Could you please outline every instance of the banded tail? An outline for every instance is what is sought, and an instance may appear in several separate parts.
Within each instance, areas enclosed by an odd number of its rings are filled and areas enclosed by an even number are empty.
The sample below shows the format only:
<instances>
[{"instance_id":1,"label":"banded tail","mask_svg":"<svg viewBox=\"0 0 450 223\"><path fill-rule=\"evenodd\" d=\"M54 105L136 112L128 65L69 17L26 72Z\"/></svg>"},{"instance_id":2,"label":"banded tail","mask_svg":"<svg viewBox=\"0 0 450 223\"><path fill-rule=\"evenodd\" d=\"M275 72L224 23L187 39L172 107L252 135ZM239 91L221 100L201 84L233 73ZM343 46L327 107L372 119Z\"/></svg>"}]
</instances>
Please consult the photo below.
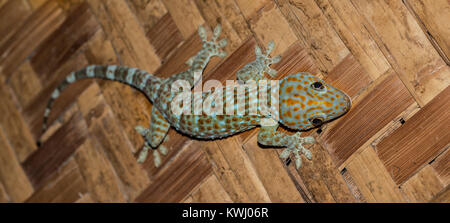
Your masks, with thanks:
<instances>
[{"instance_id":1,"label":"banded tail","mask_svg":"<svg viewBox=\"0 0 450 223\"><path fill-rule=\"evenodd\" d=\"M146 94L149 99L153 102L157 96L157 92L161 85L163 80L150 74L145 71L135 68L131 68L123 66L110 65L106 66L98 65L93 65L84 68L78 71L70 73L66 78L53 92L45 110L43 123L42 128L42 134L46 131L47 127L47 123L51 108L54 102L59 96L62 91L70 84L78 80L86 78L99 78L117 81L122 82L126 84L134 87L140 90Z\"/></svg>"}]
</instances>

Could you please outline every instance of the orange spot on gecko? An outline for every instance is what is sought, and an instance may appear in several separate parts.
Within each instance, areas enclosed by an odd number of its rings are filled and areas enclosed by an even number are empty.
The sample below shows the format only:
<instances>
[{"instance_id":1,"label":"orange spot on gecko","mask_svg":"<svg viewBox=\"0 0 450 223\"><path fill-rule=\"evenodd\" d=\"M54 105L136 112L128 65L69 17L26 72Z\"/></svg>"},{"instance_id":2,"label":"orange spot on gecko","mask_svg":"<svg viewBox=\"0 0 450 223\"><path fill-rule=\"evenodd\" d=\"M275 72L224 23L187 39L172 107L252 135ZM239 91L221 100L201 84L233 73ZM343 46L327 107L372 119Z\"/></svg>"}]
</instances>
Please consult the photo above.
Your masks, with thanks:
<instances>
[{"instance_id":1,"label":"orange spot on gecko","mask_svg":"<svg viewBox=\"0 0 450 223\"><path fill-rule=\"evenodd\" d=\"M328 107L331 107L333 104L327 101L324 101L323 104Z\"/></svg>"},{"instance_id":2,"label":"orange spot on gecko","mask_svg":"<svg viewBox=\"0 0 450 223\"><path fill-rule=\"evenodd\" d=\"M289 94L292 92L293 88L293 86L290 86L286 88L286 93Z\"/></svg>"},{"instance_id":3,"label":"orange spot on gecko","mask_svg":"<svg viewBox=\"0 0 450 223\"><path fill-rule=\"evenodd\" d=\"M296 107L294 109L295 112L299 111L300 108Z\"/></svg>"},{"instance_id":4,"label":"orange spot on gecko","mask_svg":"<svg viewBox=\"0 0 450 223\"><path fill-rule=\"evenodd\" d=\"M297 116L296 114L294 118L298 120L300 119L300 115L298 113Z\"/></svg>"},{"instance_id":5,"label":"orange spot on gecko","mask_svg":"<svg viewBox=\"0 0 450 223\"><path fill-rule=\"evenodd\" d=\"M305 114L317 109L316 107L312 107L312 108L307 109Z\"/></svg>"},{"instance_id":6,"label":"orange spot on gecko","mask_svg":"<svg viewBox=\"0 0 450 223\"><path fill-rule=\"evenodd\" d=\"M296 94L294 96L301 99L303 101L307 100L306 99L306 97L302 95Z\"/></svg>"},{"instance_id":7,"label":"orange spot on gecko","mask_svg":"<svg viewBox=\"0 0 450 223\"><path fill-rule=\"evenodd\" d=\"M307 92L306 93L309 98L314 98L314 97L311 93Z\"/></svg>"},{"instance_id":8,"label":"orange spot on gecko","mask_svg":"<svg viewBox=\"0 0 450 223\"><path fill-rule=\"evenodd\" d=\"M286 113L286 116L291 117L292 117L291 111L288 110Z\"/></svg>"},{"instance_id":9,"label":"orange spot on gecko","mask_svg":"<svg viewBox=\"0 0 450 223\"><path fill-rule=\"evenodd\" d=\"M316 105L319 103L317 101L309 100L307 103L307 105Z\"/></svg>"},{"instance_id":10,"label":"orange spot on gecko","mask_svg":"<svg viewBox=\"0 0 450 223\"><path fill-rule=\"evenodd\" d=\"M299 103L299 101L298 100L294 100L290 98L288 98L287 101L287 106L289 106L294 105Z\"/></svg>"},{"instance_id":11,"label":"orange spot on gecko","mask_svg":"<svg viewBox=\"0 0 450 223\"><path fill-rule=\"evenodd\" d=\"M289 77L286 79L290 82L296 82L299 80L295 77Z\"/></svg>"},{"instance_id":12,"label":"orange spot on gecko","mask_svg":"<svg viewBox=\"0 0 450 223\"><path fill-rule=\"evenodd\" d=\"M303 90L303 86L299 85L298 86L297 84L296 89L300 91Z\"/></svg>"}]
</instances>

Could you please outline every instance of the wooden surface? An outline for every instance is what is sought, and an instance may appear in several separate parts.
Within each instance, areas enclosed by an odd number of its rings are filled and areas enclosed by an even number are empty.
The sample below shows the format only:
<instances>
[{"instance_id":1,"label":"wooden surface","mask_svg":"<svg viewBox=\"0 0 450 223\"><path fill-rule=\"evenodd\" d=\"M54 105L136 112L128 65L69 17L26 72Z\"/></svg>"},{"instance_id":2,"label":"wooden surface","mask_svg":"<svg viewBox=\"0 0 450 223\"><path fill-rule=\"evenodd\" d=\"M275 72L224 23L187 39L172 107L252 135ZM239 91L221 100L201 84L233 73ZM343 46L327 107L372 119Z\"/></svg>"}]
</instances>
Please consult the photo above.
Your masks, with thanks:
<instances>
[{"instance_id":1,"label":"wooden surface","mask_svg":"<svg viewBox=\"0 0 450 223\"><path fill-rule=\"evenodd\" d=\"M450 88L450 4L448 0L258 0L154 0L150 1L130 0L0 0L0 202L449 202ZM67 74L90 64L117 64L141 68L163 78L186 69L184 62L202 48L196 30L199 25L205 25L209 33L220 22L223 28L222 36L228 39L227 58L213 58L205 71L205 79L216 79L222 82L235 78L236 71L254 59L254 46L264 47L271 39L277 44L274 54L282 54L283 60L272 67L280 72L278 78L297 72L311 72L351 95L354 107L343 117L322 127L322 131L312 130L303 134L315 136L319 143L311 147L314 161L304 161L301 170L279 158L280 150L262 148L256 143L257 129L217 141L195 141L170 129L168 139L163 143L170 151L162 159L162 167L154 168L152 154L142 166L135 160L145 140L133 129L137 125L148 126L152 106L141 93L123 84L101 80L84 80L70 86L55 103L50 118L50 129L42 136L40 131L45 105L53 89ZM35 143L40 138L44 141L39 149Z\"/></svg>"}]
</instances>

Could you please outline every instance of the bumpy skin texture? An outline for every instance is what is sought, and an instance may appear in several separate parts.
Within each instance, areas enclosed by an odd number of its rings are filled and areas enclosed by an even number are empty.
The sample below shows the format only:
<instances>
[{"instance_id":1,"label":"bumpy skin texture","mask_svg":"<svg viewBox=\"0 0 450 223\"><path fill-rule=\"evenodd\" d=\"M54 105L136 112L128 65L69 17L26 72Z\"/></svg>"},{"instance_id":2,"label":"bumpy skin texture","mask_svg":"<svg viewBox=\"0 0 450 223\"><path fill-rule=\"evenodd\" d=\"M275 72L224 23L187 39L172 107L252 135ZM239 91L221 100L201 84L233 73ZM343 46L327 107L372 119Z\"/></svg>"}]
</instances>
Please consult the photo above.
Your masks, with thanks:
<instances>
[{"instance_id":1,"label":"bumpy skin texture","mask_svg":"<svg viewBox=\"0 0 450 223\"><path fill-rule=\"evenodd\" d=\"M266 97L269 104L275 103L279 105L279 120L274 113L268 114L262 111L257 97L250 97L261 88L258 84L255 88L246 88L242 93L234 94L234 90L228 91L231 86L224 87L220 99L223 104L223 113L213 112L208 115L174 114L171 109L170 104L180 93L171 90L172 85L179 80L187 81L192 87L199 83L194 78L196 74L200 76L212 56L226 57L222 49L226 44L226 40L217 41L221 31L220 26L216 26L211 40L207 41L205 29L200 26L199 33L204 48L186 62L190 67L187 71L176 74L166 79L159 78L139 69L120 66L101 66L93 65L72 73L54 91L46 109L44 117L43 131L45 131L47 119L53 102L68 85L80 79L87 78L100 78L119 81L134 87L146 94L153 104L150 127L137 126L136 130L147 140L138 159L139 163L144 161L150 148L155 149L153 153L155 165L159 166L161 162L158 150L164 155L167 151L166 147L160 146L171 126L177 130L194 138L207 139L215 139L225 137L260 126L260 122L264 119L272 120L270 125L262 125L258 134L258 142L263 145L278 147L286 147L280 156L286 159L292 152L298 169L301 165L300 153L304 154L308 159L312 158L310 151L303 147L303 144L316 143L312 137L300 137L299 133L292 135L277 131L278 122L293 130L306 130L320 125L341 116L351 108L351 101L345 93L325 83L311 74L301 73L290 75L283 79L279 87L279 97ZM269 58L269 54L274 47L274 43L270 42L264 55L258 46L255 50L256 60L246 65L237 72L237 78L241 84L246 84L265 80L264 74L266 73L273 77L278 73L268 66L280 61L280 57ZM212 91L203 93L201 97L206 100L211 96ZM257 106L257 111L249 110L253 105ZM192 112L197 103L193 102L191 106ZM227 115L231 109L233 115ZM233 104L227 104L231 101L237 102ZM271 88L267 89L269 96Z\"/></svg>"}]
</instances>

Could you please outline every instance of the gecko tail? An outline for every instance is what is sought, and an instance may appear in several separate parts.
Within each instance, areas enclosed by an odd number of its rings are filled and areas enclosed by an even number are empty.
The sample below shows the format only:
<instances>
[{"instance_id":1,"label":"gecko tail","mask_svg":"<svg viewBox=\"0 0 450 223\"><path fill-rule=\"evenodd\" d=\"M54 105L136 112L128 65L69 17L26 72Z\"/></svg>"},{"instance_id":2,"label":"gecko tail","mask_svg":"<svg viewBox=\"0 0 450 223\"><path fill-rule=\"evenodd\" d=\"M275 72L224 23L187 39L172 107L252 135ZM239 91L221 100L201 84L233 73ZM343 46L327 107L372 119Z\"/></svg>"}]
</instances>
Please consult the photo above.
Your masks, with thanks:
<instances>
[{"instance_id":1,"label":"gecko tail","mask_svg":"<svg viewBox=\"0 0 450 223\"><path fill-rule=\"evenodd\" d=\"M61 92L71 84L81 79L90 78L98 78L117 81L121 82L134 87L146 94L147 97L153 102L157 97L157 93L163 82L162 79L152 75L143 70L123 66L109 65L91 65L75 72L70 73L58 86L52 93L50 99L47 104L44 114L42 128L42 134L48 129L48 120L54 101L60 96ZM38 146L42 142L38 141Z\"/></svg>"}]
</instances>

